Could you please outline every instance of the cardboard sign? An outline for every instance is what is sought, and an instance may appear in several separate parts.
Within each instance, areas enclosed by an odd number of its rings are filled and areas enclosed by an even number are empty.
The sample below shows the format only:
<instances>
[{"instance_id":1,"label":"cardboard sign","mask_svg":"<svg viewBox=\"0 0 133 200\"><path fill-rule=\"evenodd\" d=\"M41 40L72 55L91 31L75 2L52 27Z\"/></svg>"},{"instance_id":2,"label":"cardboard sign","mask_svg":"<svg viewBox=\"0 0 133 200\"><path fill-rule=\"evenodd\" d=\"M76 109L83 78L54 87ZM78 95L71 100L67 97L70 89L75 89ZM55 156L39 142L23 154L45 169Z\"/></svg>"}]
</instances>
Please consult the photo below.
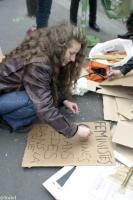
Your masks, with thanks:
<instances>
[{"instance_id":1,"label":"cardboard sign","mask_svg":"<svg viewBox=\"0 0 133 200\"><path fill-rule=\"evenodd\" d=\"M80 141L76 135L71 138L66 138L62 135L58 133L51 127L45 124L35 124L33 128L29 134L28 141L25 151L22 163L22 167L52 166L56 166L79 165L114 165L115 161L113 153L111 144L110 129L110 123L104 122L97 122L83 123L89 125L93 133L87 141Z\"/></svg>"}]
</instances>

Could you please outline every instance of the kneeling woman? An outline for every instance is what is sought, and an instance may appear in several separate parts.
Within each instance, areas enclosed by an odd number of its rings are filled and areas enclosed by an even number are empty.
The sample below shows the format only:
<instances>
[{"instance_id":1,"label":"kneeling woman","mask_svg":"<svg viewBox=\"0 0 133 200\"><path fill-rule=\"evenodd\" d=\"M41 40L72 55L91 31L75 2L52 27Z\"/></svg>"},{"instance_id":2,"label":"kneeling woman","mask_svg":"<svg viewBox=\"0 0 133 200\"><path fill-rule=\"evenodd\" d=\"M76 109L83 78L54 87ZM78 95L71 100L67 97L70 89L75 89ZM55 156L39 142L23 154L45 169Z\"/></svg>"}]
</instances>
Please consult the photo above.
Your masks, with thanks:
<instances>
[{"instance_id":1,"label":"kneeling woman","mask_svg":"<svg viewBox=\"0 0 133 200\"><path fill-rule=\"evenodd\" d=\"M63 104L67 107L74 113L78 113L78 107L76 103L70 101L72 83L76 83L79 76L82 64L86 51L86 44L84 36L81 29L68 23L60 23L62 24L48 28L44 28L34 31L31 37L26 39L14 50L7 55L0 65L0 115L4 121L6 121L13 130L17 130L19 128L24 127L34 122L37 118L47 123L60 133L67 137L71 137L77 134L82 138L86 138L91 134L89 127L82 125L77 126L76 124L72 123L61 114L58 108L59 105Z\"/></svg>"}]
</instances>

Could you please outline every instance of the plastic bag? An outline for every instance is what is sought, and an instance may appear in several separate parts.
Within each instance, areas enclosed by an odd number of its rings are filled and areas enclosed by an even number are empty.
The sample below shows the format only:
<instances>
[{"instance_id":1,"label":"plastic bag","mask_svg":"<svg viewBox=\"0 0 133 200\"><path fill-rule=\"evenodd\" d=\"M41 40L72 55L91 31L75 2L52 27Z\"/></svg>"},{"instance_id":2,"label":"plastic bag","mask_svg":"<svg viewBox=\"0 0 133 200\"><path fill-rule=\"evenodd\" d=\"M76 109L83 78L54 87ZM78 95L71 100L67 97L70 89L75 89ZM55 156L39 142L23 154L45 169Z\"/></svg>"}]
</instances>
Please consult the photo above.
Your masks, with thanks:
<instances>
[{"instance_id":1,"label":"plastic bag","mask_svg":"<svg viewBox=\"0 0 133 200\"><path fill-rule=\"evenodd\" d=\"M84 77L80 78L79 78L76 85L72 90L72 94L75 95L83 96L84 94L88 92L89 88L88 90L88 82L86 78Z\"/></svg>"},{"instance_id":2,"label":"plastic bag","mask_svg":"<svg viewBox=\"0 0 133 200\"><path fill-rule=\"evenodd\" d=\"M121 66L125 64L133 55L133 45L132 40L123 39L117 38L118 39L111 40L103 43L99 43L92 48L89 54L89 59L97 60L97 61L105 64L110 65L113 67ZM104 55L109 52L125 52L126 56L122 59L119 61L114 63L110 63L107 59L103 59L103 57L100 61L100 56Z\"/></svg>"}]
</instances>

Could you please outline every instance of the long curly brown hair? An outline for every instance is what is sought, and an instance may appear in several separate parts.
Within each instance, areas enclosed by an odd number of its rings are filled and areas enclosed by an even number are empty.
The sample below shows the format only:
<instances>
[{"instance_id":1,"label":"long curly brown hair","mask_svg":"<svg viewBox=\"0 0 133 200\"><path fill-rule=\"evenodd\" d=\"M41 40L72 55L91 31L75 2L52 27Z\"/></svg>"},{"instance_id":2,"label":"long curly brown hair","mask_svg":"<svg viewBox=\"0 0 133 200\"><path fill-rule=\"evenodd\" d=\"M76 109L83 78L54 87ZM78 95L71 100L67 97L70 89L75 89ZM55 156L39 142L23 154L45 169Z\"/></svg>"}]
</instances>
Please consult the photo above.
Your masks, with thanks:
<instances>
[{"instance_id":1,"label":"long curly brown hair","mask_svg":"<svg viewBox=\"0 0 133 200\"><path fill-rule=\"evenodd\" d=\"M34 32L30 38L27 37L19 46L7 55L6 54L6 59L15 58L21 58L25 64L25 68L26 68L26 64L30 62L33 58L39 57L43 57L44 63L51 66L54 70L56 65L61 70L55 70L55 73L53 73L53 93L54 99L58 100L58 90L64 91L63 92L63 93L67 98L71 96L71 88L73 83L74 85L79 77L82 66L82 64L86 54L87 46L85 39L85 35L83 33L82 29L71 24L66 22L63 22L55 26L48 28L42 28L35 31ZM81 44L81 48L79 52L77 53L76 58L74 63L70 63L66 66L61 68L60 65L61 66L65 53L68 47L70 47L72 39L73 40L75 40Z\"/></svg>"}]
</instances>

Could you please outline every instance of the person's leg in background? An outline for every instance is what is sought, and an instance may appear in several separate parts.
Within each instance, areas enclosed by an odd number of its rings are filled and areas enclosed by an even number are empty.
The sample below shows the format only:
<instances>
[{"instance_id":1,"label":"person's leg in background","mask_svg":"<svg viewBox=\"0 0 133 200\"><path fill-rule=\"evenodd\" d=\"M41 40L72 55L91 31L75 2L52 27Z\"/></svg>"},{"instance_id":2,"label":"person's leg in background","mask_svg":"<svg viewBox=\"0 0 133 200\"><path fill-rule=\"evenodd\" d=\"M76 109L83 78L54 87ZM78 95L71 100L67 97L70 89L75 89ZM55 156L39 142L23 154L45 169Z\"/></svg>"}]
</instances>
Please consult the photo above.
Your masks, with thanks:
<instances>
[{"instance_id":1,"label":"person's leg in background","mask_svg":"<svg viewBox=\"0 0 133 200\"><path fill-rule=\"evenodd\" d=\"M81 0L71 0L70 11L70 22L75 25L77 25L77 18L78 14L79 2Z\"/></svg>"},{"instance_id":2,"label":"person's leg in background","mask_svg":"<svg viewBox=\"0 0 133 200\"><path fill-rule=\"evenodd\" d=\"M36 16L37 2L39 0L26 0L27 13L29 17L35 17Z\"/></svg>"},{"instance_id":3,"label":"person's leg in background","mask_svg":"<svg viewBox=\"0 0 133 200\"><path fill-rule=\"evenodd\" d=\"M52 0L38 0L37 8L36 19L37 28L47 27L48 26L48 22L49 18L51 12Z\"/></svg>"},{"instance_id":4,"label":"person's leg in background","mask_svg":"<svg viewBox=\"0 0 133 200\"><path fill-rule=\"evenodd\" d=\"M1 96L0 97L0 114L4 120L8 123L13 130L15 130L22 127L26 127L27 125L31 125L32 122L37 119L36 113L34 109L33 105L26 92L24 91L18 91L16 92L12 92L5 94Z\"/></svg>"},{"instance_id":5,"label":"person's leg in background","mask_svg":"<svg viewBox=\"0 0 133 200\"><path fill-rule=\"evenodd\" d=\"M126 24L127 32L125 34L119 35L118 36L119 38L126 39L132 39L133 41L133 11L132 11L129 16L126 22Z\"/></svg>"},{"instance_id":6,"label":"person's leg in background","mask_svg":"<svg viewBox=\"0 0 133 200\"><path fill-rule=\"evenodd\" d=\"M99 26L96 24L96 20L97 10L97 0L89 0L89 24L90 28L91 28L96 31L99 32L100 30Z\"/></svg>"}]
</instances>

